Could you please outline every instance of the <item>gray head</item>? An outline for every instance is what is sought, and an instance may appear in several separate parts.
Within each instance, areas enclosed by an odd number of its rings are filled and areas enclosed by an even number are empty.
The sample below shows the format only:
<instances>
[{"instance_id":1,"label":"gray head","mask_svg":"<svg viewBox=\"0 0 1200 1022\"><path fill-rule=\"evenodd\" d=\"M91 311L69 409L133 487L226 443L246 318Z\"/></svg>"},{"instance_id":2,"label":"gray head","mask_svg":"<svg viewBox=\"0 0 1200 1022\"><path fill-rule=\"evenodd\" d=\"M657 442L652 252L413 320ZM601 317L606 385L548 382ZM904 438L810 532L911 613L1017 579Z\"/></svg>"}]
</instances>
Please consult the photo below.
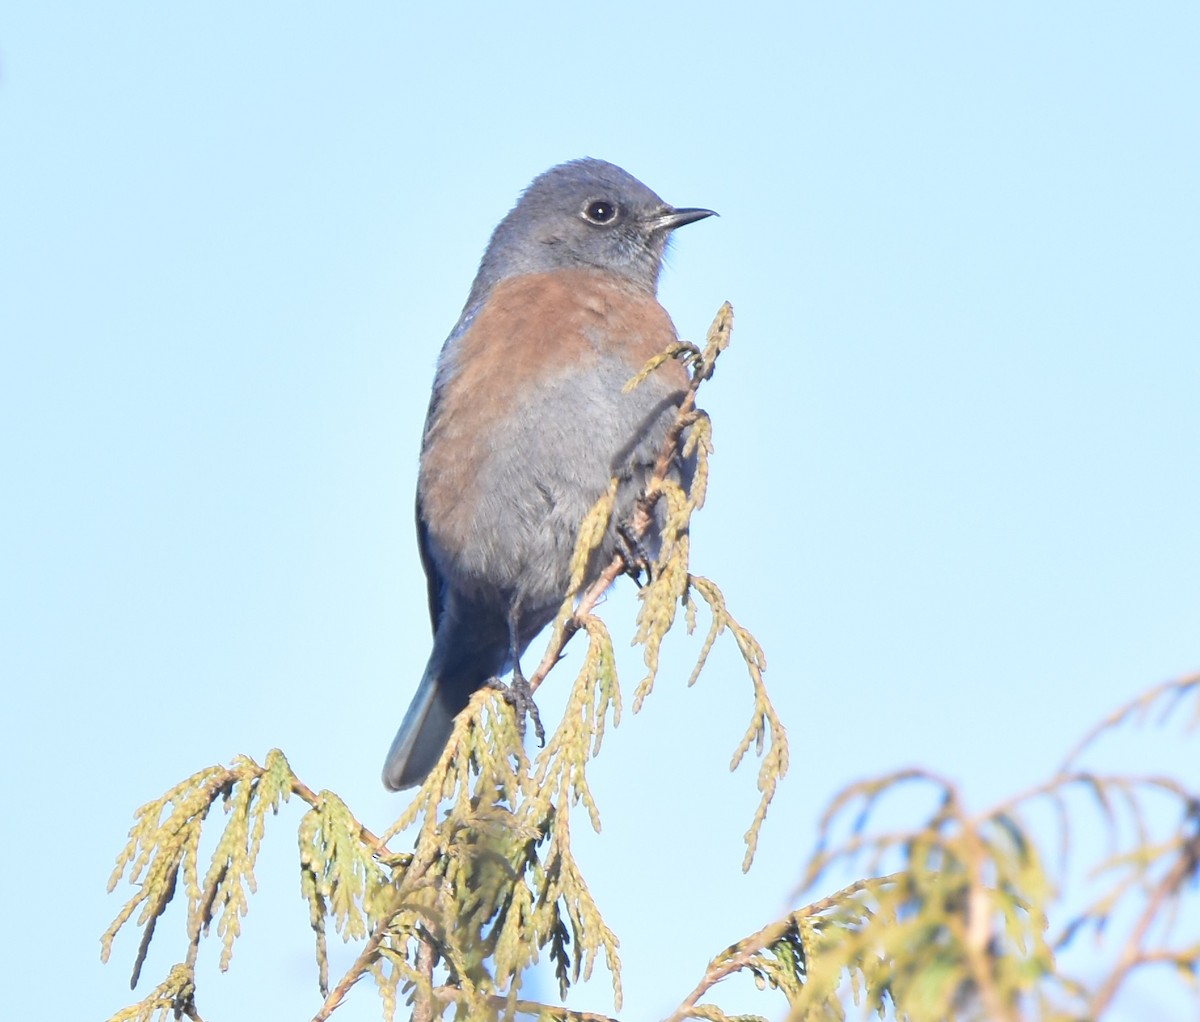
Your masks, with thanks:
<instances>
[{"instance_id":1,"label":"gray head","mask_svg":"<svg viewBox=\"0 0 1200 1022\"><path fill-rule=\"evenodd\" d=\"M715 214L709 209L674 208L619 166L588 157L559 165L538 176L495 230L483 258L467 304L472 308L498 281L512 276L570 268L593 268L617 274L642 289L654 294L668 237L675 228Z\"/></svg>"}]
</instances>

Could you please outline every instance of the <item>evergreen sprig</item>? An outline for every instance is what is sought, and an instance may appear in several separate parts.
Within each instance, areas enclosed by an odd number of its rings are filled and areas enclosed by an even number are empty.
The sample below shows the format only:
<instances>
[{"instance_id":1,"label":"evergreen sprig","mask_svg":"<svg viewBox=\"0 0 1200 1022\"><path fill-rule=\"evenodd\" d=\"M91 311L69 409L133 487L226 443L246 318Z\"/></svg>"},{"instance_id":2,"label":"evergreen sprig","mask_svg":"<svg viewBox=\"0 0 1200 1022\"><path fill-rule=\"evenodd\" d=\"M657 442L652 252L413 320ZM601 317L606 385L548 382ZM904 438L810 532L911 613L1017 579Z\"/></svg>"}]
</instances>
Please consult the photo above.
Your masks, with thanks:
<instances>
[{"instance_id":1,"label":"evergreen sprig","mask_svg":"<svg viewBox=\"0 0 1200 1022\"><path fill-rule=\"evenodd\" d=\"M621 700L611 636L593 608L618 576L643 568L632 560L652 522L660 522L661 550L642 594L637 629L648 673L638 689L636 707L648 696L659 667L660 644L683 606L690 632L696 621L695 593L708 605L714 619L690 682L694 682L715 639L729 629L752 675L755 720L734 757L734 767L752 744L764 758L758 782L763 797L747 837L749 862L766 807L787 764L786 737L761 683L765 661L755 641L728 613L718 587L688 571L690 517L705 501L712 425L694 398L729 342L733 311L724 305L702 348L681 342L650 361L627 385L632 388L674 357L687 361L692 378L632 521L618 524L628 545L584 588L596 549L612 530L617 480L582 522L572 560L572 585L552 628L548 650L529 683L540 686L575 633L586 635L587 648L561 721L533 763L526 756L513 710L494 689L480 690L457 720L441 758L399 820L381 836L373 835L332 791L314 791L297 778L278 749L260 766L246 757L200 772L140 809L110 885L124 878L138 887L103 937L102 955L107 960L116 933L138 913L142 936L132 978L136 983L151 940L181 877L187 894L187 957L150 996L110 1020L143 1020L165 1011L195 1019L195 965L202 938L215 921L222 948L218 965L226 970L255 886L254 869L267 818L294 794L308 806L298 827L300 881L315 939L317 982L323 1001L314 1022L330 1018L359 979L372 976L389 1020L405 997L419 1020L434 1019L451 1007L459 1017L535 1015L541 1018L585 1022L606 1017L520 999L521 977L545 952L555 967L561 994L602 961L612 977L615 1004L621 1006L619 943L603 919L571 848L571 814L581 802L593 829L600 830L600 811L587 779L587 762L599 753L607 724L620 722ZM336 984L329 984L328 931L362 946L355 961ZM228 814L203 877L198 854L202 828L218 801ZM672 467L680 457L693 460L695 468L686 490L673 480ZM411 852L397 853L390 845L415 827Z\"/></svg>"},{"instance_id":2,"label":"evergreen sprig","mask_svg":"<svg viewBox=\"0 0 1200 1022\"><path fill-rule=\"evenodd\" d=\"M701 348L681 342L651 361L628 384L633 387L674 357L688 362L692 381L633 522L625 524L629 545L584 589L596 548L609 533L616 481L583 521L572 563L572 584L531 685L540 686L578 632L588 644L563 717L534 761L526 755L513 710L494 689L480 690L457 720L442 757L399 820L380 837L365 828L337 795L307 787L276 749L260 765L246 757L200 771L140 808L110 880L110 890L125 879L134 889L101 939L107 961L116 935L130 921L142 929L131 981L136 985L157 926L182 888L186 956L145 999L113 1015L109 1022L203 1021L196 1007L196 963L214 923L221 970L227 969L256 885L254 871L267 823L294 796L308 807L298 822L300 881L314 931L320 1005L313 1022L329 1019L360 979L373 978L388 1020L407 1002L415 1019L531 1017L548 1022L617 1022L609 1016L521 999L522 976L545 953L553 964L562 994L603 960L621 1010L619 942L602 917L571 848L571 812L582 803L592 828L600 829L600 810L586 777L609 723L619 723L622 703L609 629L593 611L601 595L620 575L644 567L630 562L652 520L660 523L661 551L642 592L634 640L642 644L646 674L635 689L635 713L655 686L662 640L683 609L687 632L696 630L701 603L711 618L688 685L695 683L720 635L731 634L747 667L753 698L752 718L733 755L734 769L752 748L760 758L760 800L746 837L748 868L770 800L788 765L787 738L764 687L765 656L751 634L732 617L716 584L690 572L690 517L705 501L712 425L694 399L728 342L733 314L724 306ZM667 1022L762 1020L758 1014L730 1014L708 997L726 977L746 972L761 990L782 994L793 1022L843 1022L853 1011L912 1022L1077 1022L1104 1018L1133 973L1164 967L1200 1000L1200 942L1179 923L1195 915L1200 856L1200 794L1195 779L1111 773L1083 765L1110 732L1135 723L1182 724L1185 736L1200 728L1200 674L1159 685L1120 707L1084 735L1051 779L975 813L956 784L930 770L910 769L854 783L836 795L823 815L798 895L845 871L868 875L773 922L718 953ZM1052 929L1082 807L1091 809L1105 827L1110 847L1092 871L1101 892ZM1066 973L1057 958L1085 932L1109 950L1109 966L1079 978ZM931 809L913 825L890 829L877 825L886 802L915 789L929 793ZM1034 841L1028 817L1048 805L1058 828L1058 868ZM360 947L353 965L331 986L326 941L329 930ZM217 804L225 813L210 856L201 861L201 837ZM669 467L682 452L696 461L688 488L675 483ZM410 851L391 847L411 833ZM1177 822L1164 829L1164 806Z\"/></svg>"},{"instance_id":3,"label":"evergreen sprig","mask_svg":"<svg viewBox=\"0 0 1200 1022\"><path fill-rule=\"evenodd\" d=\"M1197 909L1196 879L1200 872L1200 791L1171 776L1106 774L1082 769L1078 760L1109 731L1157 712L1161 725L1183 716L1187 733L1200 724L1200 675L1157 686L1123 706L1086 734L1051 779L979 813L970 812L956 784L928 770L909 769L851 784L833 797L818 826L819 838L797 893L809 892L833 872L897 870L882 876L871 876L793 912L719 953L668 1022L697 1017L722 1022L736 1017L701 999L726 977L742 971L785 996L794 1022L842 1021L852 1004L867 1014L913 1022L1078 1022L1102 1018L1133 972L1166 965L1200 1003L1200 944L1192 933L1173 940L1187 909ZM1105 889L1055 933L1050 927L1050 912L1061 900L1062 876L1080 809L1092 806L1109 832L1110 852L1092 870ZM1088 970L1099 980L1067 974L1056 959L1080 933L1089 930L1097 937L1093 967L1103 938L1121 932L1109 946L1109 968ZM914 787L928 791L933 806L927 818L915 826L891 830L873 826L884 802ZM1061 867L1053 870L1033 839L1026 817L1038 804L1049 804L1057 821ZM1159 834L1163 806L1173 807L1178 824Z\"/></svg>"}]
</instances>

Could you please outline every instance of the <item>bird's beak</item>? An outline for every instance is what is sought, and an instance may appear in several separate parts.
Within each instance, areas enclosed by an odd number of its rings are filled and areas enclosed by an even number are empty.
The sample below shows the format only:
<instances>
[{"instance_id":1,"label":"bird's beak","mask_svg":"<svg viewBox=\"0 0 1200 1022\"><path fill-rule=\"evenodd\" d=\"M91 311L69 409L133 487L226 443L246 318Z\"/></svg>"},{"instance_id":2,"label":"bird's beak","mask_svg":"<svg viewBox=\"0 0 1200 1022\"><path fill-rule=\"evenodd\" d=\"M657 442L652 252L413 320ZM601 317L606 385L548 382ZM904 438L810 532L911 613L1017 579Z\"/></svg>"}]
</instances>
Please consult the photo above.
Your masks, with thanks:
<instances>
[{"instance_id":1,"label":"bird's beak","mask_svg":"<svg viewBox=\"0 0 1200 1022\"><path fill-rule=\"evenodd\" d=\"M669 231L705 218L718 215L714 210L700 208L675 208L667 207L651 220L651 225L654 230L662 230Z\"/></svg>"}]
</instances>

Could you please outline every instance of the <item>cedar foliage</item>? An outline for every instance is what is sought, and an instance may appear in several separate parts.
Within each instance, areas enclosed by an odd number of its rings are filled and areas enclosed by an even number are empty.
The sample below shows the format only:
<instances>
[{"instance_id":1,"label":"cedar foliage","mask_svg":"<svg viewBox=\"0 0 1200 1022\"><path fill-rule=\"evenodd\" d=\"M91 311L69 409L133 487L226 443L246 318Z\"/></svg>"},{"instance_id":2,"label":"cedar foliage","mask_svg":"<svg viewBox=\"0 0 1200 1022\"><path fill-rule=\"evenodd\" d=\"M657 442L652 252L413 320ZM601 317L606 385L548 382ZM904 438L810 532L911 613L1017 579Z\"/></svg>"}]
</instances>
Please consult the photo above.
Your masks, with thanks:
<instances>
[{"instance_id":1,"label":"cedar foliage","mask_svg":"<svg viewBox=\"0 0 1200 1022\"><path fill-rule=\"evenodd\" d=\"M615 1011L622 1010L617 945L571 851L572 811L581 803L592 827L600 829L586 768L623 709L609 631L592 610L618 575L638 569L619 554L591 586L583 586L588 555L606 533L616 483L583 522L574 558L572 586L530 685L540 685L577 632L588 645L563 718L532 762L525 754L512 709L495 689L480 690L460 717L439 763L394 826L375 836L332 791L315 791L294 774L282 752L206 768L140 808L110 880L110 891L124 880L135 889L101 939L104 961L126 923L142 928L131 979L135 987L157 926L183 883L186 955L148 996L111 1016L109 1022L201 1018L194 969L204 941L216 933L220 969L227 969L255 888L254 865L270 817L294 798L306 806L298 830L301 889L309 907L321 1003L313 1022L329 1019L360 979L372 978L386 1019L491 1018L603 1022L609 1017L521 999L521 976L544 955L553 963L561 993L601 962L612 978ZM1102 1018L1134 971L1168 967L1200 1003L1200 943L1177 937L1173 925L1194 903L1200 860L1200 789L1172 777L1109 774L1084 768L1082 759L1108 732L1152 713L1193 733L1200 722L1199 675L1154 687L1092 729L1047 782L981 812L972 812L954 782L925 770L907 770L850 785L831 799L795 897L799 902L836 874L867 874L835 893L818 898L717 953L668 1021L762 1019L760 1014L728 1014L706 997L731 974L750 973L765 998L757 1011L780 1011L795 1022L831 1022L871 1014L915 1021L1074 1022ZM704 501L712 425L694 398L729 342L733 311L725 304L714 321L703 349L681 342L651 361L627 386L632 388L672 357L688 362L692 383L630 531L633 550L659 504L666 510L660 556L643 588L634 641L642 645L647 673L635 689L634 712L654 688L660 643L682 608L687 632L697 629L702 604L709 622L689 684L695 683L716 640L728 631L743 656L751 687L750 721L730 765L756 751L760 799L746 834L745 869L750 866L767 809L788 765L787 738L764 686L765 656L752 636L730 614L718 586L689 572L689 520ZM1078 817L1090 807L1109 829L1110 849L1092 865L1102 879L1100 895L1060 925L1051 924ZM930 815L898 831L875 826L879 807L894 795L918 785L932 794ZM1056 953L1090 930L1108 957L1099 980L1068 976L1056 968ZM1026 818L1040 803L1050 806L1059 831L1059 865L1052 866L1033 838ZM360 948L351 969L331 984L326 945L330 931ZM698 469L687 493L666 476L678 449L697 456ZM201 834L218 804L226 817L208 863L200 861ZM409 851L392 846L412 826L417 834ZM1164 834L1154 822L1177 819Z\"/></svg>"}]
</instances>

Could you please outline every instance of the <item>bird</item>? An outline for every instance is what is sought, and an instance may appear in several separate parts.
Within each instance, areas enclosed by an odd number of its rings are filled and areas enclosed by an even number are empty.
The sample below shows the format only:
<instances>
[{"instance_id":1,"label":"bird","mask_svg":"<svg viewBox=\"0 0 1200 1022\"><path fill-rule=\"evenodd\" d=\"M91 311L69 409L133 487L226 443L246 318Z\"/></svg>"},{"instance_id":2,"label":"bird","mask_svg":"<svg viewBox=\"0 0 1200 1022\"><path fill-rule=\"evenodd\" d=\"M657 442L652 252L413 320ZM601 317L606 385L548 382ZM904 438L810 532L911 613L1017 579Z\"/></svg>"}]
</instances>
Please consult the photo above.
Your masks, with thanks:
<instances>
[{"instance_id":1,"label":"bird","mask_svg":"<svg viewBox=\"0 0 1200 1022\"><path fill-rule=\"evenodd\" d=\"M511 667L513 692L529 696L519 657L562 606L570 581L570 565L580 522L616 477L618 483L610 528L588 563L589 580L596 578L622 544L622 524L631 519L689 383L684 365L670 359L627 394L623 387L653 357L678 340L675 326L655 296L665 251L673 230L716 214L711 209L671 206L629 172L602 160L586 157L558 165L535 177L491 234L463 309L438 358L420 453L416 505L418 544L426 578L434 644L427 666L385 761L383 785L394 792L419 784L435 766L451 734L455 717L479 688L496 682ZM691 463L678 455L670 468L675 480L689 479ZM653 553L657 530L653 524L641 544Z\"/></svg>"}]
</instances>

